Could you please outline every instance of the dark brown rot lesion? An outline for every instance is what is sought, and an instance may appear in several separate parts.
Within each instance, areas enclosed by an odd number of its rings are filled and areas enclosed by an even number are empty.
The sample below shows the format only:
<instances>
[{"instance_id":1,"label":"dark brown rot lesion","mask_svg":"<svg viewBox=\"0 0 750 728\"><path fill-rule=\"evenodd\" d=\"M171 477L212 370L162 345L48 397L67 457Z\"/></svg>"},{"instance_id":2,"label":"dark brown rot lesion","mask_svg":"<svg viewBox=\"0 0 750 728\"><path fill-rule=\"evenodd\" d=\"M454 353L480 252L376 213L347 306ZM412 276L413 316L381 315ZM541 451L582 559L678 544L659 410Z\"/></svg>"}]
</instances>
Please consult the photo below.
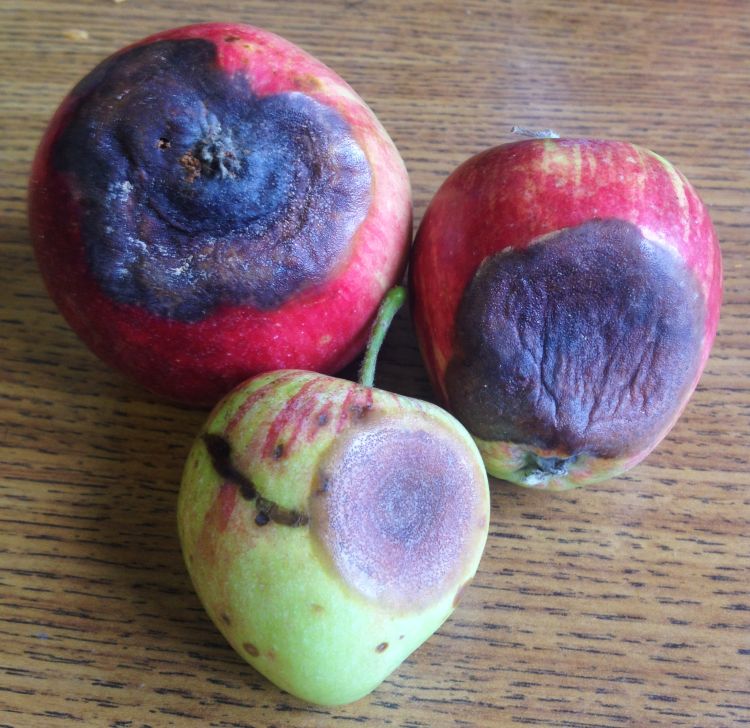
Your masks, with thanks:
<instances>
[{"instance_id":1,"label":"dark brown rot lesion","mask_svg":"<svg viewBox=\"0 0 750 728\"><path fill-rule=\"evenodd\" d=\"M524 467L530 476L563 475L581 454L613 459L636 453L649 446L667 425L698 372L706 312L705 303L695 276L675 253L646 239L635 225L618 219L600 219L561 231L524 249L500 252L484 260L463 295L455 322L455 355L448 365L445 379L451 408L474 435L486 440L514 442L557 453L549 458L532 454Z\"/></svg>"},{"instance_id":2,"label":"dark brown rot lesion","mask_svg":"<svg viewBox=\"0 0 750 728\"><path fill-rule=\"evenodd\" d=\"M213 433L204 433L202 439L208 452L213 468L222 479L236 485L239 489L244 500L254 501L257 511L254 523L259 526L264 526L270 523L293 527L305 526L309 521L308 515L301 511L286 508L259 494L253 482L234 465L232 458L231 445L223 436Z\"/></svg>"},{"instance_id":3,"label":"dark brown rot lesion","mask_svg":"<svg viewBox=\"0 0 750 728\"><path fill-rule=\"evenodd\" d=\"M163 40L126 50L104 61L74 89L70 120L54 144L53 165L64 174L81 209L81 235L91 275L114 302L139 306L156 315L187 322L199 320L223 305L248 305L265 310L274 309L305 288L323 282L347 254L353 235L369 211L371 172L366 156L340 112L300 92L260 96L253 91L253 80L239 72L232 75L219 68L216 45L206 39Z\"/></svg>"}]
</instances>

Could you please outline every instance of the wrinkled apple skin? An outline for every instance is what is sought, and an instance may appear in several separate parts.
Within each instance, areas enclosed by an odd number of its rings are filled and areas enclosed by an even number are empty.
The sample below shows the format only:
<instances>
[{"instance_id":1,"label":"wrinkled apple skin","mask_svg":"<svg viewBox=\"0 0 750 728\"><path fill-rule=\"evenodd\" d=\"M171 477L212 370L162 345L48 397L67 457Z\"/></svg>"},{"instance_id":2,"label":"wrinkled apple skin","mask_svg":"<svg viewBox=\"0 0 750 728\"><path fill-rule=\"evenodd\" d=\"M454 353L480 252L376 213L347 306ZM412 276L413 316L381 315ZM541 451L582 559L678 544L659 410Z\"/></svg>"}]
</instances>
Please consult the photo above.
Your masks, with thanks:
<instances>
[{"instance_id":1,"label":"wrinkled apple skin","mask_svg":"<svg viewBox=\"0 0 750 728\"><path fill-rule=\"evenodd\" d=\"M314 373L290 370L259 375L236 389L216 406L186 461L178 503L178 526L185 561L197 592L210 617L238 653L279 687L309 702L330 705L353 702L370 692L446 620L477 568L487 536L489 517L489 490L482 460L472 439L454 418L434 405ZM369 437L385 424L406 434L429 431L441 442L426 468L437 467L433 480L427 472L411 471L403 452L350 449L350 453L373 461L350 482L330 464L352 438ZM246 496L250 487L285 511L259 521L259 504ZM209 455L206 437L219 438L231 454L231 467ZM327 548L325 518L331 511L339 514L333 540L341 539L344 549ZM373 562L362 566L356 555L368 547ZM417 477L402 490L398 477L403 471Z\"/></svg>"},{"instance_id":2,"label":"wrinkled apple skin","mask_svg":"<svg viewBox=\"0 0 750 728\"><path fill-rule=\"evenodd\" d=\"M623 142L577 139L532 139L491 148L461 164L447 179L432 199L416 237L410 271L412 311L423 357L434 386L448 408L456 415L462 403L451 399L448 373L460 356L459 345L468 328L479 330L473 344L492 347L500 359L513 348L512 338L525 335L518 326L531 326L536 336L527 340L536 395L544 401L550 393L546 386L567 367L577 372L579 389L596 388L598 374L591 375L567 348L560 331L523 319L523 312L512 311L510 324L503 330L506 341L492 341L491 325L485 331L478 322L457 324L462 302L491 265L501 271L505 254L521 269L534 254L533 249L555 239L591 252L599 228L609 238L610 258L618 256L616 245L629 243L623 264L634 268L644 282L645 308L662 306L661 317L645 335L659 343L659 330L670 325L669 305L678 315L691 306L696 310L680 324L686 335L683 348L674 340L662 361L674 361L681 348L687 352L679 363L681 380L663 364L643 364L643 377L660 377L667 385L654 384L639 394L645 412L653 398L663 397L660 414L651 421L636 406L634 394L621 382L626 414L619 423L599 416L599 427L622 428L622 448L611 437L601 455L587 450L585 441L577 451L556 444L554 433L529 434L525 439L483 437L474 434L490 475L529 486L564 489L608 479L639 463L673 426L694 390L711 349L718 323L722 286L721 253L708 211L687 179L667 160L645 149ZM578 393L554 390L550 396L570 419ZM555 472L529 474L527 466L530 457L558 464L575 455ZM543 293L526 293L516 286L526 300L538 304L525 314L543 319L550 309L539 302ZM586 411L584 395L578 408L596 420L602 408L615 407L605 396ZM604 362L617 342L594 330ZM575 279L562 281L573 298L576 289L596 293L591 284ZM672 298L665 303L657 301L662 281L668 281ZM515 381L505 384L523 391L521 368L516 367ZM606 287L608 275L587 264L586 274L599 275ZM498 383L489 378L483 384L490 400ZM632 327L626 334L638 350L638 331ZM614 276L627 290L628 269ZM624 307L630 292L623 290L614 292ZM556 423L551 417L531 419L553 428ZM543 351L549 335L554 346L552 357ZM458 418L472 431L471 414ZM585 421L577 434L579 442L587 436ZM557 316L555 326L562 326L564 311ZM572 317L587 309L581 302ZM548 284L556 275L554 271L546 273ZM659 257L658 267L647 261ZM510 291L514 282L501 283Z\"/></svg>"},{"instance_id":3,"label":"wrinkled apple skin","mask_svg":"<svg viewBox=\"0 0 750 728\"><path fill-rule=\"evenodd\" d=\"M190 404L211 404L245 378L259 372L294 367L334 373L362 349L372 319L385 291L402 276L411 234L411 194L405 166L387 133L359 96L333 71L285 39L251 26L215 23L180 28L156 34L122 50L103 62L66 97L51 121L35 157L29 188L30 229L37 260L49 293L73 329L101 359L158 394ZM307 153L312 155L306 171L287 182L293 195L299 180L323 167L335 191L313 210L312 233L288 253L251 248L242 231L252 225L265 229L242 206L246 186L249 205L263 206L280 175ZM254 127L267 143L276 134L265 127L274 124L289 136L282 163L247 144L236 129L238 118L250 128L240 102L263 110ZM232 179L240 169L243 183L228 193L208 193L189 208L189 186L202 184L201 165L207 173ZM92 94L102 93L101 75L117 68L121 67L111 105L105 96L87 125L76 115ZM115 160L122 132L136 140L148 164L135 162L124 177ZM174 50L172 66L151 77L143 70L157 67L157 51L140 66L128 60L162 46ZM190 124L211 127L201 149L175 150ZM288 204L301 222L275 220L282 237L305 226L306 199ZM244 153L249 167L261 165L269 193L257 196L251 173L242 171ZM223 247L211 258L213 220L220 228L234 215L240 222L221 233ZM306 129L322 120L321 147L310 152ZM174 168L146 169L158 154L176 154ZM157 201L123 197L139 186L163 196ZM223 92L219 101L201 97L200 85ZM194 44L208 60L194 61L183 44ZM116 105L137 95L141 93L124 118ZM155 108L165 116L161 130L149 109ZM209 135L218 129L226 136L217 141ZM178 214L160 208L179 203ZM328 144L338 156L329 165ZM178 183L160 184L182 173ZM180 235L171 236L173 218ZM139 80L128 86L128 73ZM217 273L213 262L227 267ZM195 242L198 227L203 242Z\"/></svg>"}]
</instances>

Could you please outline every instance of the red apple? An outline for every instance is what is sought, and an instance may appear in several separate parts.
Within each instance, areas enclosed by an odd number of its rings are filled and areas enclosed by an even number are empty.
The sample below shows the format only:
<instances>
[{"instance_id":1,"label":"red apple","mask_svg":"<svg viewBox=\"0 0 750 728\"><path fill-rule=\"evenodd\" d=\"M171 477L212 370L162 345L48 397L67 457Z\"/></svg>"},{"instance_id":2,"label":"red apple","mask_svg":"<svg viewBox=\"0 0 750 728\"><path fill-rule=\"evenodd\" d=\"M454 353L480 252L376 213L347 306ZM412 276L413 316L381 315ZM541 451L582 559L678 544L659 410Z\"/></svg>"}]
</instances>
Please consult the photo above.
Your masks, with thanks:
<instances>
[{"instance_id":1,"label":"red apple","mask_svg":"<svg viewBox=\"0 0 750 728\"><path fill-rule=\"evenodd\" d=\"M685 177L663 157L623 142L573 139L532 139L496 147L469 159L450 175L432 200L416 237L411 272L412 309L423 355L433 383L447 405L474 436L491 475L526 485L563 490L617 475L642 460L673 426L698 382L716 333L721 299L721 255L707 209Z\"/></svg>"},{"instance_id":2,"label":"red apple","mask_svg":"<svg viewBox=\"0 0 750 728\"><path fill-rule=\"evenodd\" d=\"M411 230L411 195L405 166L385 130L359 96L333 71L288 41L254 27L219 23L184 27L154 35L124 49L102 62L72 90L52 119L36 155L30 185L30 225L38 262L49 292L74 330L104 361L162 395L193 404L213 403L237 383L258 372L293 367L334 373L362 349L368 329L383 294L403 274Z\"/></svg>"}]
</instances>

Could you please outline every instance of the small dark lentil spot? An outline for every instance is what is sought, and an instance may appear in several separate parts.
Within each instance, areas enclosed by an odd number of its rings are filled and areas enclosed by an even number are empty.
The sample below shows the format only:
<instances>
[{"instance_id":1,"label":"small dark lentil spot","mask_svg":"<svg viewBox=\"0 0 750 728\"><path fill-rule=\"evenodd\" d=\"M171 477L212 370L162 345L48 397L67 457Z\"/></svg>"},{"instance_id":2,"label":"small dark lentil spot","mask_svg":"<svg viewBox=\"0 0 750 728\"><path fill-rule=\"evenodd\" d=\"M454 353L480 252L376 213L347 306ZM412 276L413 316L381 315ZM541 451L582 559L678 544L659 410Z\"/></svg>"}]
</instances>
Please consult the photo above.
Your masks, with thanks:
<instances>
[{"instance_id":1,"label":"small dark lentil spot","mask_svg":"<svg viewBox=\"0 0 750 728\"><path fill-rule=\"evenodd\" d=\"M363 405L359 404L355 404L350 407L350 413L355 417L361 419L365 417L371 409L372 405L370 404Z\"/></svg>"},{"instance_id":2,"label":"small dark lentil spot","mask_svg":"<svg viewBox=\"0 0 750 728\"><path fill-rule=\"evenodd\" d=\"M328 492L330 485L330 480L328 476L321 476L319 481L319 485L316 491L316 495L322 495Z\"/></svg>"},{"instance_id":3,"label":"small dark lentil spot","mask_svg":"<svg viewBox=\"0 0 750 728\"><path fill-rule=\"evenodd\" d=\"M248 642L243 643L243 648L250 656L255 657L259 656L259 651L257 647L253 644Z\"/></svg>"},{"instance_id":4,"label":"small dark lentil spot","mask_svg":"<svg viewBox=\"0 0 750 728\"><path fill-rule=\"evenodd\" d=\"M385 651L388 647L389 646L387 642L381 642L376 648L376 652L381 653Z\"/></svg>"},{"instance_id":5,"label":"small dark lentil spot","mask_svg":"<svg viewBox=\"0 0 750 728\"><path fill-rule=\"evenodd\" d=\"M171 142L167 139L163 137L158 139L157 146L158 148L163 150L165 149L169 149L171 146Z\"/></svg>"},{"instance_id":6,"label":"small dark lentil spot","mask_svg":"<svg viewBox=\"0 0 750 728\"><path fill-rule=\"evenodd\" d=\"M328 414L326 413L321 413L318 417L318 422L319 426L324 426L328 423L329 419Z\"/></svg>"},{"instance_id":7,"label":"small dark lentil spot","mask_svg":"<svg viewBox=\"0 0 750 728\"><path fill-rule=\"evenodd\" d=\"M400 640L404 639L404 635L400 635L399 637L399 641Z\"/></svg>"},{"instance_id":8,"label":"small dark lentil spot","mask_svg":"<svg viewBox=\"0 0 750 728\"><path fill-rule=\"evenodd\" d=\"M311 603L311 608L314 613L319 614L324 612L324 608L321 605L316 603Z\"/></svg>"},{"instance_id":9,"label":"small dark lentil spot","mask_svg":"<svg viewBox=\"0 0 750 728\"><path fill-rule=\"evenodd\" d=\"M240 37L231 35L224 38L225 42L235 42L240 40Z\"/></svg>"},{"instance_id":10,"label":"small dark lentil spot","mask_svg":"<svg viewBox=\"0 0 750 728\"><path fill-rule=\"evenodd\" d=\"M259 511L255 518L255 524L261 527L267 525L270 521L269 515L263 511Z\"/></svg>"},{"instance_id":11,"label":"small dark lentil spot","mask_svg":"<svg viewBox=\"0 0 750 728\"><path fill-rule=\"evenodd\" d=\"M283 456L284 452L284 444L280 442L274 447L273 453L273 459L279 459Z\"/></svg>"}]
</instances>

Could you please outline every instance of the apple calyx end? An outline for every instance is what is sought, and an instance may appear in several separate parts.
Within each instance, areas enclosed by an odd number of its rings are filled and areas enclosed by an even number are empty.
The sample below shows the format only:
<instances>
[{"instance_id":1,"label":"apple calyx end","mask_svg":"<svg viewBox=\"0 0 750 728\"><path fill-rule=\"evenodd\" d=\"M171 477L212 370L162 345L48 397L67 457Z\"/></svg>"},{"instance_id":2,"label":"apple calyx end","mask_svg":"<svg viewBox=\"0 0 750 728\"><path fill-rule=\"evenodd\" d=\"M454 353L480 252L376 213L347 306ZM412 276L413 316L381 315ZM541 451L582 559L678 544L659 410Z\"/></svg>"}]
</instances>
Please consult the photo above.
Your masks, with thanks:
<instances>
[{"instance_id":1,"label":"apple calyx end","mask_svg":"<svg viewBox=\"0 0 750 728\"><path fill-rule=\"evenodd\" d=\"M568 456L543 456L529 450L526 454L525 464L516 471L519 480L523 485L531 487L547 487L552 479L566 478L569 474L571 466L575 464L579 457L579 453Z\"/></svg>"}]
</instances>

